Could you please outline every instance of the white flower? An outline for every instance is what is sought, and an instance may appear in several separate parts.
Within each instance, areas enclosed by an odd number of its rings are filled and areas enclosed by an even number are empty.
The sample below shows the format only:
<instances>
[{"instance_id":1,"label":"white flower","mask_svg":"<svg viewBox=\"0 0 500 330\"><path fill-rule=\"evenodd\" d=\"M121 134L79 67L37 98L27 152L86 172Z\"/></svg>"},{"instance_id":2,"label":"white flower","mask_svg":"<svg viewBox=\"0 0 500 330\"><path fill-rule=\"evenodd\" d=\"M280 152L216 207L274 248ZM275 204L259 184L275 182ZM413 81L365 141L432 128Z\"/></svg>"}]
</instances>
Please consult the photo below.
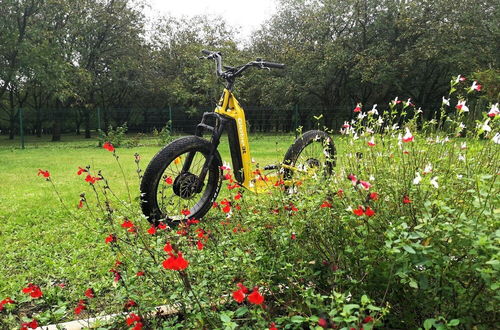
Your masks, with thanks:
<instances>
[{"instance_id":1,"label":"white flower","mask_svg":"<svg viewBox=\"0 0 500 330\"><path fill-rule=\"evenodd\" d=\"M372 147L376 145L375 142L373 135L372 137L368 142L368 146Z\"/></svg>"},{"instance_id":2,"label":"white flower","mask_svg":"<svg viewBox=\"0 0 500 330\"><path fill-rule=\"evenodd\" d=\"M393 124L391 127L391 130L395 131L399 129L399 126L397 124Z\"/></svg>"},{"instance_id":3,"label":"white flower","mask_svg":"<svg viewBox=\"0 0 500 330\"><path fill-rule=\"evenodd\" d=\"M466 102L465 100L461 100L461 102L460 100L456 106L456 110L457 109L460 111L465 112L469 112L469 109L467 105L466 106Z\"/></svg>"},{"instance_id":4,"label":"white flower","mask_svg":"<svg viewBox=\"0 0 500 330\"><path fill-rule=\"evenodd\" d=\"M402 137L402 141L406 143L408 142L412 142L414 139L414 137L410 131L408 127L406 127L406 132L404 136Z\"/></svg>"},{"instance_id":5,"label":"white flower","mask_svg":"<svg viewBox=\"0 0 500 330\"><path fill-rule=\"evenodd\" d=\"M356 132L353 137L353 141L354 140L360 139L359 138Z\"/></svg>"},{"instance_id":6,"label":"white flower","mask_svg":"<svg viewBox=\"0 0 500 330\"><path fill-rule=\"evenodd\" d=\"M369 134L373 134L374 132L372 128L368 127L367 127L365 132Z\"/></svg>"},{"instance_id":7,"label":"white flower","mask_svg":"<svg viewBox=\"0 0 500 330\"><path fill-rule=\"evenodd\" d=\"M422 178L419 173L420 172L416 172L415 174L416 176L413 180L413 184L417 185L421 182Z\"/></svg>"},{"instance_id":8,"label":"white flower","mask_svg":"<svg viewBox=\"0 0 500 330\"><path fill-rule=\"evenodd\" d=\"M368 110L368 114L373 115L378 115L378 112L376 108L377 106L377 104L374 104L372 109L369 112Z\"/></svg>"},{"instance_id":9,"label":"white flower","mask_svg":"<svg viewBox=\"0 0 500 330\"><path fill-rule=\"evenodd\" d=\"M466 142L463 142L461 145L460 149L463 150L467 148Z\"/></svg>"},{"instance_id":10,"label":"white flower","mask_svg":"<svg viewBox=\"0 0 500 330\"><path fill-rule=\"evenodd\" d=\"M481 127L481 130L484 131L489 132L491 131L491 127L488 124L490 120L491 119L487 119L483 124Z\"/></svg>"},{"instance_id":11,"label":"white flower","mask_svg":"<svg viewBox=\"0 0 500 330\"><path fill-rule=\"evenodd\" d=\"M500 133L496 133L492 139L493 142L497 144L500 144Z\"/></svg>"},{"instance_id":12,"label":"white flower","mask_svg":"<svg viewBox=\"0 0 500 330\"><path fill-rule=\"evenodd\" d=\"M370 175L369 178L370 181L375 181L375 177L372 175Z\"/></svg>"},{"instance_id":13,"label":"white flower","mask_svg":"<svg viewBox=\"0 0 500 330\"><path fill-rule=\"evenodd\" d=\"M462 179L463 177L463 175L459 174L457 174L457 179Z\"/></svg>"},{"instance_id":14,"label":"white flower","mask_svg":"<svg viewBox=\"0 0 500 330\"><path fill-rule=\"evenodd\" d=\"M416 111L416 115L417 114L423 113L423 111L420 106Z\"/></svg>"},{"instance_id":15,"label":"white flower","mask_svg":"<svg viewBox=\"0 0 500 330\"><path fill-rule=\"evenodd\" d=\"M364 113L360 112L357 117L358 120L361 120L367 116L366 113Z\"/></svg>"},{"instance_id":16,"label":"white flower","mask_svg":"<svg viewBox=\"0 0 500 330\"><path fill-rule=\"evenodd\" d=\"M384 122L383 118L381 117L379 117L377 121L377 125L379 126L383 126L382 125Z\"/></svg>"},{"instance_id":17,"label":"white flower","mask_svg":"<svg viewBox=\"0 0 500 330\"><path fill-rule=\"evenodd\" d=\"M443 95L442 100L442 104L445 105L450 106L450 104L449 99L446 99Z\"/></svg>"},{"instance_id":18,"label":"white flower","mask_svg":"<svg viewBox=\"0 0 500 330\"><path fill-rule=\"evenodd\" d=\"M461 154L459 154L458 159L460 161L461 161L465 162L466 160L465 156Z\"/></svg>"},{"instance_id":19,"label":"white flower","mask_svg":"<svg viewBox=\"0 0 500 330\"><path fill-rule=\"evenodd\" d=\"M489 112L488 111L488 116L490 117L494 117L500 114L499 108L498 107L498 103L494 104L492 104L492 105Z\"/></svg>"},{"instance_id":20,"label":"white flower","mask_svg":"<svg viewBox=\"0 0 500 330\"><path fill-rule=\"evenodd\" d=\"M432 164L428 163L430 164L427 164L422 173L423 174L425 175L432 172L433 169Z\"/></svg>"},{"instance_id":21,"label":"white flower","mask_svg":"<svg viewBox=\"0 0 500 330\"><path fill-rule=\"evenodd\" d=\"M434 177L430 180L430 184L436 188L436 189L439 188L438 182L437 181L438 177Z\"/></svg>"},{"instance_id":22,"label":"white flower","mask_svg":"<svg viewBox=\"0 0 500 330\"><path fill-rule=\"evenodd\" d=\"M466 128L466 126L461 122L459 126L460 129L462 130Z\"/></svg>"}]
</instances>

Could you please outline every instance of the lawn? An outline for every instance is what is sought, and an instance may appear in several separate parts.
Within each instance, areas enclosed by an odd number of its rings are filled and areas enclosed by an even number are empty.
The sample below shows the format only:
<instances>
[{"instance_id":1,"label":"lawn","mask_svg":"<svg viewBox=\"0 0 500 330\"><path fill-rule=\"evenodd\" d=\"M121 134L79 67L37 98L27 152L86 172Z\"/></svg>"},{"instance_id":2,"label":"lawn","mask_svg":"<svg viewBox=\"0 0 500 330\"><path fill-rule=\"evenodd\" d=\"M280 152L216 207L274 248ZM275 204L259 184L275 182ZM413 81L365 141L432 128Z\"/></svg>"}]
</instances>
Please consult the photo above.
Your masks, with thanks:
<instances>
[{"instance_id":1,"label":"lawn","mask_svg":"<svg viewBox=\"0 0 500 330\"><path fill-rule=\"evenodd\" d=\"M63 136L63 142L50 142L48 137L27 137L25 150L18 149L18 141L10 141L2 137L0 141L0 169L2 176L0 183L0 248L3 252L0 257L0 297L17 292L28 282L58 283L62 281L75 289L81 289L108 273L110 256L109 251L102 243L102 237L93 236L92 228L100 225L95 223L84 223L71 217L69 211L77 215L82 213L76 208L82 192L90 192L89 184L80 176L76 175L79 166L84 167L89 164L94 170L101 169L117 195L126 200L127 195L123 177L114 157L108 151L97 147L97 139L86 140L76 136ZM141 167L144 169L151 158L160 148L152 138L147 138L140 142L146 146L119 148L117 152L133 197L137 197L139 182L134 161L134 153L141 154ZM258 135L251 138L251 152L256 161L265 164L279 163L295 137L291 135ZM49 170L56 188L68 209L63 208L50 183L37 176L38 169ZM227 142L224 138L219 149L224 161L230 161ZM138 208L138 203L134 203L134 208Z\"/></svg>"}]
</instances>

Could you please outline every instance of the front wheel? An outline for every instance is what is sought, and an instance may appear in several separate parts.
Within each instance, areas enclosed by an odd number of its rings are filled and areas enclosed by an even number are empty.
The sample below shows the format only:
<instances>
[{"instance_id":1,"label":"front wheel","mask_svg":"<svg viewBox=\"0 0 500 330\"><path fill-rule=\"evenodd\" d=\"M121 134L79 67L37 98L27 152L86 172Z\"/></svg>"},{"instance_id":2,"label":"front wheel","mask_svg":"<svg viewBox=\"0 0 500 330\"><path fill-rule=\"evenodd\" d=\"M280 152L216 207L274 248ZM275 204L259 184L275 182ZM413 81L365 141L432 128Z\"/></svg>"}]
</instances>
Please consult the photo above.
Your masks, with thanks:
<instances>
[{"instance_id":1,"label":"front wheel","mask_svg":"<svg viewBox=\"0 0 500 330\"><path fill-rule=\"evenodd\" d=\"M183 220L203 217L208 211L219 193L221 182L220 166L222 165L220 154L216 151L202 183L199 177L202 169L211 152L212 146L210 142L194 135L177 139L158 152L150 162L144 173L141 183L141 209L152 224L164 219L168 225L175 225Z\"/></svg>"},{"instance_id":2,"label":"front wheel","mask_svg":"<svg viewBox=\"0 0 500 330\"><path fill-rule=\"evenodd\" d=\"M332 138L326 132L318 130L311 130L306 132L296 139L290 147L284 157L283 176L285 180L291 180L298 181L302 178L319 175L330 176L335 165L335 147Z\"/></svg>"}]
</instances>

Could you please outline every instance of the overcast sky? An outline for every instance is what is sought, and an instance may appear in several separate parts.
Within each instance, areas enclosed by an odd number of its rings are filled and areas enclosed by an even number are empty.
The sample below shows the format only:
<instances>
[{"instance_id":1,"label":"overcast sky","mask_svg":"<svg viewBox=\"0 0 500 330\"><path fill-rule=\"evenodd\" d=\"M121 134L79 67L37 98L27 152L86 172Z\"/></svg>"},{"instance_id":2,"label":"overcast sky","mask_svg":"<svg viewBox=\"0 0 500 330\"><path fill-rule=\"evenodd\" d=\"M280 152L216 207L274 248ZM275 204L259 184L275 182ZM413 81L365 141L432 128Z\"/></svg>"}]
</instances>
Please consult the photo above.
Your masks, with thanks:
<instances>
[{"instance_id":1,"label":"overcast sky","mask_svg":"<svg viewBox=\"0 0 500 330\"><path fill-rule=\"evenodd\" d=\"M192 16L201 14L218 15L223 16L229 24L240 28L241 35L239 39L244 40L248 40L251 32L259 27L264 21L272 16L276 9L275 5L275 0L253 0L249 1L239 0L148 0L152 9L145 11L151 16L169 14L177 17L182 16Z\"/></svg>"}]
</instances>

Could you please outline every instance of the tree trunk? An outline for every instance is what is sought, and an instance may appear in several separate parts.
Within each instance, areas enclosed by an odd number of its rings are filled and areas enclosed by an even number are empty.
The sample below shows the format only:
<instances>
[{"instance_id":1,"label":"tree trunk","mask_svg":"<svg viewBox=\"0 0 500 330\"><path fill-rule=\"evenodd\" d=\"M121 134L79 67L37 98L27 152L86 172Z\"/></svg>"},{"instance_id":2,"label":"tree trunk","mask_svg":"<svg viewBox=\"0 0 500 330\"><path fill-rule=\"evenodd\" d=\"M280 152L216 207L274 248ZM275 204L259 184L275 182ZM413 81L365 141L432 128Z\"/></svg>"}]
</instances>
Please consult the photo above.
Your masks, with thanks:
<instances>
[{"instance_id":1,"label":"tree trunk","mask_svg":"<svg viewBox=\"0 0 500 330\"><path fill-rule=\"evenodd\" d=\"M84 111L85 129L85 138L87 139L91 138L90 125L90 110L88 109Z\"/></svg>"},{"instance_id":2,"label":"tree trunk","mask_svg":"<svg viewBox=\"0 0 500 330\"><path fill-rule=\"evenodd\" d=\"M52 142L61 141L61 121L60 106L59 101L56 101L56 108L54 114L53 122L52 137Z\"/></svg>"}]
</instances>

